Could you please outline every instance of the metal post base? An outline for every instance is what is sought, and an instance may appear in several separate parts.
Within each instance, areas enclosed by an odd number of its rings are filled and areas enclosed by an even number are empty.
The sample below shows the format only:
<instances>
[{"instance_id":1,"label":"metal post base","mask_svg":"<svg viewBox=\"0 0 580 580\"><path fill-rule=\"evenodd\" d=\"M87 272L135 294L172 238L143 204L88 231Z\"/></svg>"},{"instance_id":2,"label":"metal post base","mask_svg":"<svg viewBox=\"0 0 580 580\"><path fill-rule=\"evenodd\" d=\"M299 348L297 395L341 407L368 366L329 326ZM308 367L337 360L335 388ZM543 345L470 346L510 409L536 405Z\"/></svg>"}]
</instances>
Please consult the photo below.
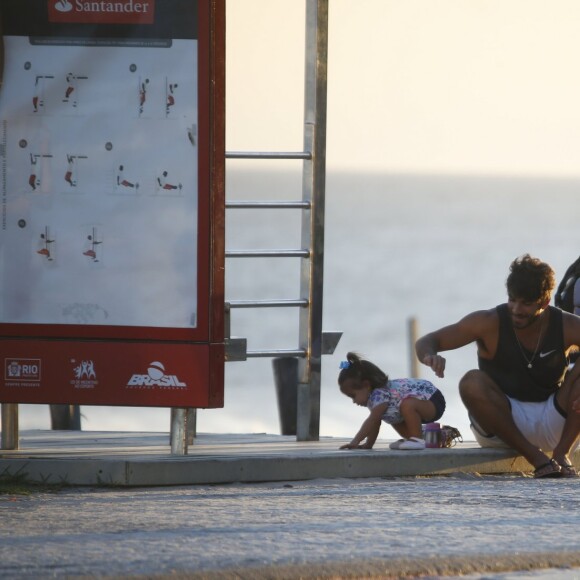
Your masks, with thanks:
<instances>
[{"instance_id":1,"label":"metal post base","mask_svg":"<svg viewBox=\"0 0 580 580\"><path fill-rule=\"evenodd\" d=\"M187 455L188 451L188 445L193 444L196 431L196 409L192 408L171 408L171 419L170 442L172 455Z\"/></svg>"},{"instance_id":2,"label":"metal post base","mask_svg":"<svg viewBox=\"0 0 580 580\"><path fill-rule=\"evenodd\" d=\"M1 419L2 423L1 432L1 449L6 450L15 450L19 449L19 436L18 413L18 404L10 403L3 403L1 406Z\"/></svg>"}]
</instances>

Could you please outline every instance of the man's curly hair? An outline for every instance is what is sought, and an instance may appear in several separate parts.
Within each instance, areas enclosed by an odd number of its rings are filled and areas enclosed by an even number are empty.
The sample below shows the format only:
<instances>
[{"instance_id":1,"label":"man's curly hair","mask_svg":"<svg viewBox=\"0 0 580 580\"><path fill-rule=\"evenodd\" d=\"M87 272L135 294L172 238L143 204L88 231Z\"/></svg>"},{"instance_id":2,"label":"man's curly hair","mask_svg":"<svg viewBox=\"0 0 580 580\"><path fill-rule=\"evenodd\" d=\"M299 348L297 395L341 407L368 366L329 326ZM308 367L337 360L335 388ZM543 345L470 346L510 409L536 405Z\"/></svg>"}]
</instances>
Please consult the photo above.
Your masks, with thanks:
<instances>
[{"instance_id":1,"label":"man's curly hair","mask_svg":"<svg viewBox=\"0 0 580 580\"><path fill-rule=\"evenodd\" d=\"M536 258L532 257L528 254L524 254L513 261L510 266L510 273L507 278L506 285L509 297L523 299L527 301L540 303L549 302L551 298L552 292L556 284L555 274L550 265Z\"/></svg>"}]
</instances>

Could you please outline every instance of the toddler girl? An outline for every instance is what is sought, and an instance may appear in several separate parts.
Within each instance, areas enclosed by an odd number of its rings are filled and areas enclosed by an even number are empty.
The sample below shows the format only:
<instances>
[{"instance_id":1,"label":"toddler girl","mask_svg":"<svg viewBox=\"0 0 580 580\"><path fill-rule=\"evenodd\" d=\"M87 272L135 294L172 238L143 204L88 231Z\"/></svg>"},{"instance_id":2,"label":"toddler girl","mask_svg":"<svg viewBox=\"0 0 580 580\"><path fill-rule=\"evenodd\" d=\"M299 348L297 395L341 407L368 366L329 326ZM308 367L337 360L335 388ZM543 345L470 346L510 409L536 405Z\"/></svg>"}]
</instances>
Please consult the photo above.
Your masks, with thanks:
<instances>
[{"instance_id":1,"label":"toddler girl","mask_svg":"<svg viewBox=\"0 0 580 580\"><path fill-rule=\"evenodd\" d=\"M338 382L341 392L352 399L355 404L368 407L371 412L351 442L340 447L340 449L371 449L377 439L382 420L391 425L404 438L389 445L390 449L412 450L425 448L425 442L422 436L422 424L436 421L442 416L445 409L445 400L443 394L431 383L425 380L408 378L389 380L387 375L373 363L363 359L355 353L349 352L346 360L341 363L341 370L338 377Z\"/></svg>"}]
</instances>

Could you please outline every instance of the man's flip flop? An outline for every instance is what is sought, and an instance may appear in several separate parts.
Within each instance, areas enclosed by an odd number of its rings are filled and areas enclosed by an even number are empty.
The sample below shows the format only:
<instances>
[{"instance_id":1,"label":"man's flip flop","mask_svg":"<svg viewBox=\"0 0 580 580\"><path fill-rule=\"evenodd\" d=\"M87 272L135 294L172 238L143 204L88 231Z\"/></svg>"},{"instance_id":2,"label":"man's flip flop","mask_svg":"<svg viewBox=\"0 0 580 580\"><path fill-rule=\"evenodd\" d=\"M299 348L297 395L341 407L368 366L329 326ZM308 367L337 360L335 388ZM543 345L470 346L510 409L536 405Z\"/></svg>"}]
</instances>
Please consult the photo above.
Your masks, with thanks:
<instances>
[{"instance_id":1,"label":"man's flip flop","mask_svg":"<svg viewBox=\"0 0 580 580\"><path fill-rule=\"evenodd\" d=\"M562 477L562 468L554 459L550 459L549 461L544 464L539 466L534 470L533 474L534 478L553 478Z\"/></svg>"},{"instance_id":2,"label":"man's flip flop","mask_svg":"<svg viewBox=\"0 0 580 580\"><path fill-rule=\"evenodd\" d=\"M559 463L561 470L561 477L568 478L576 478L580 477L579 473L572 464L566 462L566 463Z\"/></svg>"}]
</instances>

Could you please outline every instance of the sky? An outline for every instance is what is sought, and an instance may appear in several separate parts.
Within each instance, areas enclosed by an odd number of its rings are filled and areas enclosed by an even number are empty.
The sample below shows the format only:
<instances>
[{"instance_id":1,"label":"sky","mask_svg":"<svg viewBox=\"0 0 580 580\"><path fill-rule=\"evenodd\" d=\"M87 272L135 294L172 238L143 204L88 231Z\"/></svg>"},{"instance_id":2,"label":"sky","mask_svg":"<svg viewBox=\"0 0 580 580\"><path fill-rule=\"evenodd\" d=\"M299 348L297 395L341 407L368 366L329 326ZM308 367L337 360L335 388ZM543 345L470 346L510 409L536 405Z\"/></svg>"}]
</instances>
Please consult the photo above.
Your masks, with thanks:
<instances>
[{"instance_id":1,"label":"sky","mask_svg":"<svg viewBox=\"0 0 580 580\"><path fill-rule=\"evenodd\" d=\"M578 74L580 6L576 0L436 0L329 0L327 168L403 173L445 173L564 177L580 175L580 78ZM227 104L227 150L301 150L302 144L303 78L305 0L227 0Z\"/></svg>"}]
</instances>

